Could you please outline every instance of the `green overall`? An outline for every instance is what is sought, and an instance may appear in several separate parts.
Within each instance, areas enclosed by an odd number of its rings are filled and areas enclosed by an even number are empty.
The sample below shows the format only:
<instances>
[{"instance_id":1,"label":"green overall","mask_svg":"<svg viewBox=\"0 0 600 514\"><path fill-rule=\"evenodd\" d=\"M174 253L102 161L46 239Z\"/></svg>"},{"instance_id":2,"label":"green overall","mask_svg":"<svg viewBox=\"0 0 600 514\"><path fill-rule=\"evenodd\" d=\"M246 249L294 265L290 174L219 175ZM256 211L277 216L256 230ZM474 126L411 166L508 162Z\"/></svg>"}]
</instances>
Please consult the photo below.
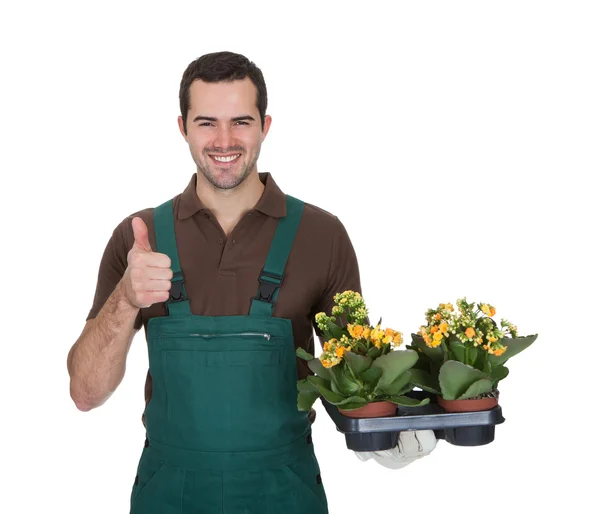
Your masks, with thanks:
<instances>
[{"instance_id":1,"label":"green overall","mask_svg":"<svg viewBox=\"0 0 600 514\"><path fill-rule=\"evenodd\" d=\"M152 379L152 397L145 410L146 438L131 495L131 514L328 514L327 501L311 437L311 425L306 412L297 410L297 367L291 320L271 316L283 280L285 267L304 208L304 202L286 195L287 214L280 219L264 266L260 273L258 295L249 299L249 315L221 316L201 316L191 314L176 244L172 199L157 207L154 214L157 251L170 256L173 275L170 297L166 304L168 315L150 318L147 328L149 364Z\"/></svg>"}]
</instances>

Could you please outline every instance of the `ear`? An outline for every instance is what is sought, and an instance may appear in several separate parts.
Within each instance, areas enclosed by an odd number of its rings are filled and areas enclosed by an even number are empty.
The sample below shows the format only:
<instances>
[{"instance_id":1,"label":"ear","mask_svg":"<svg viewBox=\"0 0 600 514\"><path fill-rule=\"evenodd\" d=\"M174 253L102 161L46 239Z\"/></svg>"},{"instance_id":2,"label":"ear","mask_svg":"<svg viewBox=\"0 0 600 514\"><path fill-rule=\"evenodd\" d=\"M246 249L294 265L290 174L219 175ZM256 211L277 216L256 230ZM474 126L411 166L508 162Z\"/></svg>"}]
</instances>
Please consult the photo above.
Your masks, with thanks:
<instances>
[{"instance_id":1,"label":"ear","mask_svg":"<svg viewBox=\"0 0 600 514\"><path fill-rule=\"evenodd\" d=\"M180 132L186 141L187 143L187 136L185 132L185 129L183 120L182 116L178 116L178 124Z\"/></svg>"},{"instance_id":2,"label":"ear","mask_svg":"<svg viewBox=\"0 0 600 514\"><path fill-rule=\"evenodd\" d=\"M264 140L269 130L272 121L272 117L269 115L265 115L264 126L263 130L262 131L262 137L261 141L265 141Z\"/></svg>"}]
</instances>

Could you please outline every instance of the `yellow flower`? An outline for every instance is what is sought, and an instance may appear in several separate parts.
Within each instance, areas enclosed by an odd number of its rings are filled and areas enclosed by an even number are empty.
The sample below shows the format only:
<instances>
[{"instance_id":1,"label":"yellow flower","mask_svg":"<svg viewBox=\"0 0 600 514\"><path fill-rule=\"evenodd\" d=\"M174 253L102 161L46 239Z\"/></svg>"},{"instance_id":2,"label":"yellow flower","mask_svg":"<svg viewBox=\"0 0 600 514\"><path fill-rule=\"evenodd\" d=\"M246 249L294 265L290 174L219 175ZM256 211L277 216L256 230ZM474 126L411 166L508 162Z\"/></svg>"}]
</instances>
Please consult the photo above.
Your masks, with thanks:
<instances>
[{"instance_id":1,"label":"yellow flower","mask_svg":"<svg viewBox=\"0 0 600 514\"><path fill-rule=\"evenodd\" d=\"M401 344L402 342L402 335L401 333L397 333L394 337L393 339L393 343L396 344Z\"/></svg>"},{"instance_id":2,"label":"yellow flower","mask_svg":"<svg viewBox=\"0 0 600 514\"><path fill-rule=\"evenodd\" d=\"M498 341L498 338L493 336L494 335L488 334L486 337L490 343L493 343Z\"/></svg>"},{"instance_id":3,"label":"yellow flower","mask_svg":"<svg viewBox=\"0 0 600 514\"><path fill-rule=\"evenodd\" d=\"M439 328L440 332L446 337L449 337L449 333L448 331L449 327L447 322L442 322L441 324L440 322Z\"/></svg>"},{"instance_id":4,"label":"yellow flower","mask_svg":"<svg viewBox=\"0 0 600 514\"><path fill-rule=\"evenodd\" d=\"M323 345L323 349L326 353L327 352L329 351L331 347L331 343L328 341L326 341Z\"/></svg>"},{"instance_id":5,"label":"yellow flower","mask_svg":"<svg viewBox=\"0 0 600 514\"><path fill-rule=\"evenodd\" d=\"M440 332L436 332L433 336L434 341L438 342L438 344L440 343L443 338L443 334Z\"/></svg>"},{"instance_id":6,"label":"yellow flower","mask_svg":"<svg viewBox=\"0 0 600 514\"><path fill-rule=\"evenodd\" d=\"M364 327L363 330L362 337L365 337L363 338L367 339L369 338L371 333L371 329L368 327Z\"/></svg>"},{"instance_id":7,"label":"yellow flower","mask_svg":"<svg viewBox=\"0 0 600 514\"><path fill-rule=\"evenodd\" d=\"M481 311L488 316L491 316L491 313L489 305L485 304L482 304L481 307Z\"/></svg>"},{"instance_id":8,"label":"yellow flower","mask_svg":"<svg viewBox=\"0 0 600 514\"><path fill-rule=\"evenodd\" d=\"M502 347L504 348L494 350L493 353L496 356L501 356L506 350L506 346Z\"/></svg>"},{"instance_id":9,"label":"yellow flower","mask_svg":"<svg viewBox=\"0 0 600 514\"><path fill-rule=\"evenodd\" d=\"M429 341L431 342L427 343L430 347L434 348L438 347L441 343L441 339L439 340Z\"/></svg>"},{"instance_id":10,"label":"yellow flower","mask_svg":"<svg viewBox=\"0 0 600 514\"><path fill-rule=\"evenodd\" d=\"M474 337L475 335L475 331L472 327L468 327L465 332L465 335L470 339Z\"/></svg>"},{"instance_id":11,"label":"yellow flower","mask_svg":"<svg viewBox=\"0 0 600 514\"><path fill-rule=\"evenodd\" d=\"M382 341L385 344L390 344L392 342L393 338L390 334L389 336L385 336Z\"/></svg>"}]
</instances>

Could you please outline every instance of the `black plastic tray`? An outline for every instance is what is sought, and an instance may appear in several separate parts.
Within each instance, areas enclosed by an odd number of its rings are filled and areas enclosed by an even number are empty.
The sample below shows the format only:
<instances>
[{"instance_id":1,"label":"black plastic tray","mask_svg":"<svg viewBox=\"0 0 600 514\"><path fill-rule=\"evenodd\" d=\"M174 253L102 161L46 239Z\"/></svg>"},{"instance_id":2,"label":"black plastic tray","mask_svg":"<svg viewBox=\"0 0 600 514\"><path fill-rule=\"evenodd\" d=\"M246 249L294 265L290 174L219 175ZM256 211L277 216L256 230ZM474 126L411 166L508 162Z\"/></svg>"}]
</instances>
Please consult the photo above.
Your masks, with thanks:
<instances>
[{"instance_id":1,"label":"black plastic tray","mask_svg":"<svg viewBox=\"0 0 600 514\"><path fill-rule=\"evenodd\" d=\"M345 416L338 411L337 407L329 403L321 397L322 403L335 424L338 431L345 433L347 448L356 451L378 451L395 447L400 431L432 429L437 439L442 439L453 445L462 446L478 446L488 444L494 440L495 425L505 422L500 405L485 411L461 413L449 413L437 404L435 395L420 391L411 391L407 396L421 399L426 397L430 397L430 403L421 407L406 407L398 406L395 416L372 418L352 418Z\"/></svg>"}]
</instances>

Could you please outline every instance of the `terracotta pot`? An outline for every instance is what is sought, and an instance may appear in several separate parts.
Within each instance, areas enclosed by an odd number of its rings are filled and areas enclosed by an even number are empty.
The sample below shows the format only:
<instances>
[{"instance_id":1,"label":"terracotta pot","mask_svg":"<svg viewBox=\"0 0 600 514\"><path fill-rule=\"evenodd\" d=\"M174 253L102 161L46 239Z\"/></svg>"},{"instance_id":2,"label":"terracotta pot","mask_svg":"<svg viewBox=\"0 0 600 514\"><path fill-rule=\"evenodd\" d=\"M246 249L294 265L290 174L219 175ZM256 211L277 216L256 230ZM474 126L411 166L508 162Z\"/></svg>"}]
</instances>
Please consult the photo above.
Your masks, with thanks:
<instances>
[{"instance_id":1,"label":"terracotta pot","mask_svg":"<svg viewBox=\"0 0 600 514\"><path fill-rule=\"evenodd\" d=\"M339 412L348 417L357 418L363 418L384 417L396 415L397 404L387 401L376 401L354 410L345 410L338 407Z\"/></svg>"},{"instance_id":2,"label":"terracotta pot","mask_svg":"<svg viewBox=\"0 0 600 514\"><path fill-rule=\"evenodd\" d=\"M467 399L463 400L445 400L441 397L437 396L438 404L448 412L473 412L489 410L498 405L498 398Z\"/></svg>"}]
</instances>

